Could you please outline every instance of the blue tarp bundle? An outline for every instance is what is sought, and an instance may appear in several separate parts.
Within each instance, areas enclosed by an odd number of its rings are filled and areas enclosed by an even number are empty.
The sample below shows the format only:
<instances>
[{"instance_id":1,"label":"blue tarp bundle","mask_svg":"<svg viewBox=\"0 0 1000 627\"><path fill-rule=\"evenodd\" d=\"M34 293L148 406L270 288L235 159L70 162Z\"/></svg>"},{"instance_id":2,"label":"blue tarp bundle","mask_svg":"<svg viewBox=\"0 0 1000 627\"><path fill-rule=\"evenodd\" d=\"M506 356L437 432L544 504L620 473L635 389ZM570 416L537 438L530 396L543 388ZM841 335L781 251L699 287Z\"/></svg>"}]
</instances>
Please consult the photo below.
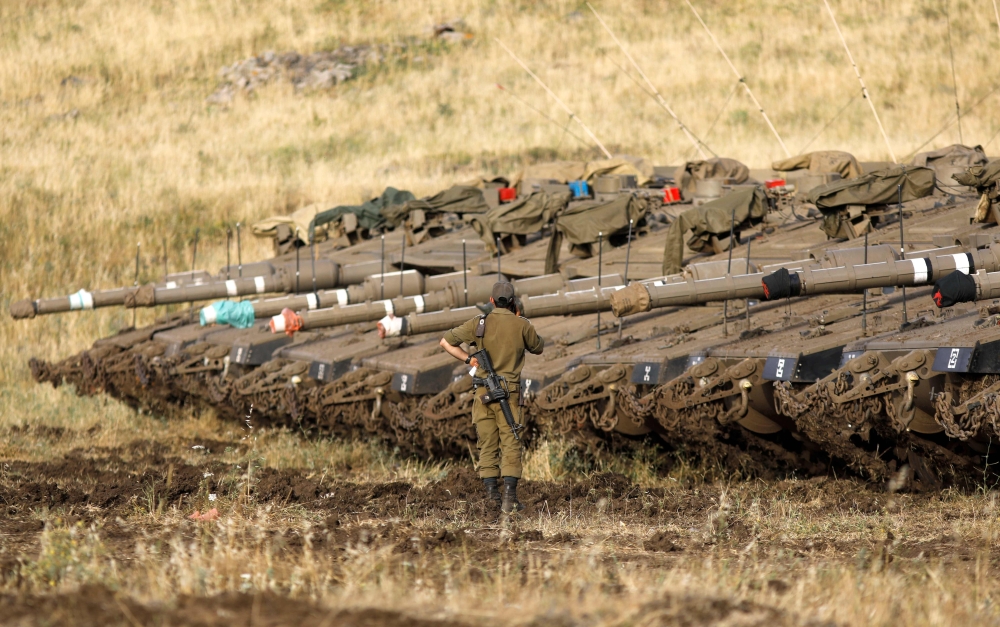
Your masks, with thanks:
<instances>
[{"instance_id":1,"label":"blue tarp bundle","mask_svg":"<svg viewBox=\"0 0 1000 627\"><path fill-rule=\"evenodd\" d=\"M227 324L235 328L245 329L253 326L255 319L253 304L249 301L236 302L227 300L214 302L200 311L200 324L204 326L211 324Z\"/></svg>"}]
</instances>

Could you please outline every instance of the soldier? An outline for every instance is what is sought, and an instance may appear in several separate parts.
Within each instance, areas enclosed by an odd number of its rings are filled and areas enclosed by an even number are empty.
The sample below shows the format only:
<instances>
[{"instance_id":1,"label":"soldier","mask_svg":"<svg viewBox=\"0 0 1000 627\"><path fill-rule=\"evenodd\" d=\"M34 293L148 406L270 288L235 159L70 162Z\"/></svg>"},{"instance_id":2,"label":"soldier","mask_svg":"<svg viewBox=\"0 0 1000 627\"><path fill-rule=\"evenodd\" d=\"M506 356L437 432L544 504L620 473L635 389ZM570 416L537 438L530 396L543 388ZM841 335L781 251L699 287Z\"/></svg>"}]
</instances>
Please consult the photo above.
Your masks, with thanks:
<instances>
[{"instance_id":1,"label":"soldier","mask_svg":"<svg viewBox=\"0 0 1000 627\"><path fill-rule=\"evenodd\" d=\"M451 355L477 369L475 376L481 378L487 376L477 361L459 347L464 343L477 346L476 350L485 349L493 362L496 373L507 381L511 408L518 425L522 423L522 411L520 407L520 375L524 362L524 353L541 354L544 343L530 322L516 313L514 288L510 282L500 281L494 284L490 301L495 307L490 314L475 317L462 325L446 332L439 345ZM517 499L516 489L522 470L520 445L505 419L499 403L483 404L477 393L471 414L477 431L477 445L479 452L479 472L490 498L500 505L504 513L523 510L524 506ZM503 477L504 488L502 498L498 484L498 477Z\"/></svg>"}]
</instances>

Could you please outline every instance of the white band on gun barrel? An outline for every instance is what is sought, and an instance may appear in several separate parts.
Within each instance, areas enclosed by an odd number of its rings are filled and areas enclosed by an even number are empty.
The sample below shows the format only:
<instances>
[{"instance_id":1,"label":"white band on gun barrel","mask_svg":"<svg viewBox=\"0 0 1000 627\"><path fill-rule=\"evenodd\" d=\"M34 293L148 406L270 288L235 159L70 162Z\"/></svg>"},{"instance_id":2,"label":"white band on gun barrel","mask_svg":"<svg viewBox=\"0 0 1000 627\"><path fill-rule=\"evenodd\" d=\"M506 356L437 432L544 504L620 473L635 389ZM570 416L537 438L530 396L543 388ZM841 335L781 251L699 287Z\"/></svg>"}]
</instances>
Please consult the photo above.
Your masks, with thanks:
<instances>
[{"instance_id":1,"label":"white band on gun barrel","mask_svg":"<svg viewBox=\"0 0 1000 627\"><path fill-rule=\"evenodd\" d=\"M380 320L378 324L385 330L385 337L396 337L400 335L404 319L400 317L396 317L390 314Z\"/></svg>"},{"instance_id":2,"label":"white band on gun barrel","mask_svg":"<svg viewBox=\"0 0 1000 627\"><path fill-rule=\"evenodd\" d=\"M217 313L214 306L210 305L203 308L201 313L204 317L206 324L214 324L217 320Z\"/></svg>"},{"instance_id":3,"label":"white band on gun barrel","mask_svg":"<svg viewBox=\"0 0 1000 627\"><path fill-rule=\"evenodd\" d=\"M81 289L77 293L69 295L70 307L71 310L78 310L82 309L86 310L90 310L94 309L94 304L93 297L91 293Z\"/></svg>"},{"instance_id":4,"label":"white band on gun barrel","mask_svg":"<svg viewBox=\"0 0 1000 627\"><path fill-rule=\"evenodd\" d=\"M919 258L910 260L912 264L914 277L913 280L914 284L919 284L926 283L928 279L928 266L923 258Z\"/></svg>"},{"instance_id":5,"label":"white band on gun barrel","mask_svg":"<svg viewBox=\"0 0 1000 627\"><path fill-rule=\"evenodd\" d=\"M173 289L177 288L177 283L173 281L169 281L165 284L166 289Z\"/></svg>"},{"instance_id":6,"label":"white band on gun barrel","mask_svg":"<svg viewBox=\"0 0 1000 627\"><path fill-rule=\"evenodd\" d=\"M256 289L256 293L260 294L265 292L265 282L264 277L260 276L256 276L258 277L254 277L254 281Z\"/></svg>"},{"instance_id":7,"label":"white band on gun barrel","mask_svg":"<svg viewBox=\"0 0 1000 627\"><path fill-rule=\"evenodd\" d=\"M390 316L394 315L394 308L391 300L384 300L380 302L382 302L384 306L386 314Z\"/></svg>"},{"instance_id":8,"label":"white band on gun barrel","mask_svg":"<svg viewBox=\"0 0 1000 627\"><path fill-rule=\"evenodd\" d=\"M273 327L273 333L280 333L285 331L285 320L284 315L280 314L271 317L271 324Z\"/></svg>"},{"instance_id":9,"label":"white band on gun barrel","mask_svg":"<svg viewBox=\"0 0 1000 627\"><path fill-rule=\"evenodd\" d=\"M313 310L317 308L317 299L314 293L306 294L307 306L308 310Z\"/></svg>"},{"instance_id":10,"label":"white band on gun barrel","mask_svg":"<svg viewBox=\"0 0 1000 627\"><path fill-rule=\"evenodd\" d=\"M423 313L425 309L425 301L421 295L414 296L414 300L416 308L416 313L419 314Z\"/></svg>"},{"instance_id":11,"label":"white band on gun barrel","mask_svg":"<svg viewBox=\"0 0 1000 627\"><path fill-rule=\"evenodd\" d=\"M951 255L955 262L956 270L964 274L968 275L970 271L970 267L969 256L964 253L960 254L955 254Z\"/></svg>"},{"instance_id":12,"label":"white band on gun barrel","mask_svg":"<svg viewBox=\"0 0 1000 627\"><path fill-rule=\"evenodd\" d=\"M227 296L233 297L238 296L238 291L236 282L233 280L227 280L225 283L226 286Z\"/></svg>"},{"instance_id":13,"label":"white band on gun barrel","mask_svg":"<svg viewBox=\"0 0 1000 627\"><path fill-rule=\"evenodd\" d=\"M336 289L336 294L338 305L345 305L349 304L349 297L348 293L346 289Z\"/></svg>"}]
</instances>

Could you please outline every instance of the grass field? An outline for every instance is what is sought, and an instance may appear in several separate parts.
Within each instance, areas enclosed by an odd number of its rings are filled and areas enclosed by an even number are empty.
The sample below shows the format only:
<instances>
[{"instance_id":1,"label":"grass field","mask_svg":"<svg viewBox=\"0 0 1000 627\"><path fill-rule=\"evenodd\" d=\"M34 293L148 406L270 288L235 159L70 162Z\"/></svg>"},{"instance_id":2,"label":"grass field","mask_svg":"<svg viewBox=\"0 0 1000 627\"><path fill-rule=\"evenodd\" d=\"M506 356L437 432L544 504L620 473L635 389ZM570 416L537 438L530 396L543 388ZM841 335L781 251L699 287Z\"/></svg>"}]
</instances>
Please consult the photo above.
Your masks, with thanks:
<instances>
[{"instance_id":1,"label":"grass field","mask_svg":"<svg viewBox=\"0 0 1000 627\"><path fill-rule=\"evenodd\" d=\"M0 317L0 589L19 625L72 619L127 624L282 622L369 624L477 623L586 625L867 623L948 624L996 620L996 513L993 493L891 496L849 481L759 483L706 481L704 470L681 467L668 476L649 471L656 450L582 469L563 460L566 443L550 442L531 454L528 517L512 526L485 520L477 497L442 499L445 490L471 491L466 462L418 463L363 443L305 439L287 432L253 433L204 415L166 423L103 398L77 398L71 390L34 386L26 359L63 357L132 322L130 312L106 311L17 322ZM613 152L646 156L658 164L678 164L694 154L670 118L644 93L627 61L582 2L288 0L283 2L40 0L0 3L0 302L131 284L136 242L142 242L142 281L189 267L193 234L200 228L199 265L214 269L225 263L225 228L318 202L357 202L393 185L422 195L479 175L508 173L531 161L599 156L568 118L493 40L498 37L532 67ZM947 29L950 24L963 141L998 154L995 59L1000 35L991 1L839 0L832 3L898 157L959 141ZM843 148L868 161L889 157L822 1L712 0L694 3L774 121L790 151ZM716 152L761 167L784 155L780 147L683 1L594 3L679 115ZM465 43L417 45L331 90L298 92L280 80L224 105L209 103L221 67L268 50L311 52L347 45L427 40L432 24L461 18L474 37ZM222 523L197 523L185 517L208 506L213 489ZM270 244L246 237L244 259L264 258ZM275 596L218 596L243 591Z\"/></svg>"}]
</instances>

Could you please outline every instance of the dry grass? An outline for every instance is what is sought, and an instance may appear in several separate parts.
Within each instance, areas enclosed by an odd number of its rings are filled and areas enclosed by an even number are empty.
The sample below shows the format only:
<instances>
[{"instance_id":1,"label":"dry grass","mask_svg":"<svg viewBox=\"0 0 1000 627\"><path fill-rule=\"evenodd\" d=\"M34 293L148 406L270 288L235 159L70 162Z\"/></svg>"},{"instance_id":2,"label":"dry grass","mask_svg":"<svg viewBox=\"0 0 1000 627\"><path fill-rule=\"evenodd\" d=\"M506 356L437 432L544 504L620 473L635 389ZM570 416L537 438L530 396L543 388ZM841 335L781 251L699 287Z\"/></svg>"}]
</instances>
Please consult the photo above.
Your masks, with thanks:
<instances>
[{"instance_id":1,"label":"dry grass","mask_svg":"<svg viewBox=\"0 0 1000 627\"><path fill-rule=\"evenodd\" d=\"M705 484L695 490L677 487L636 499L631 510L602 503L601 489L582 499L576 511L539 512L523 520L492 523L460 502L432 514L418 507L376 520L330 522L320 510L244 499L240 489L213 502L223 514L216 523L192 523L183 517L189 512L139 499L113 520L91 511L82 515L96 522L68 521L58 512L38 512L46 527L4 587L19 594L70 593L83 583L109 586L125 598L146 602L225 593L269 591L332 608L382 608L437 620L456 619L469 623L484 619L506 626L555 621L565 625L698 624L963 624L995 619L997 536L995 499L946 493L939 499L920 497L880 497L849 482L808 482ZM645 517L643 503L676 508Z\"/></svg>"},{"instance_id":2,"label":"dry grass","mask_svg":"<svg viewBox=\"0 0 1000 627\"><path fill-rule=\"evenodd\" d=\"M495 44L495 36L514 48L612 149L675 164L692 154L669 119L619 68L626 61L580 2L290 0L285 2L66 0L0 4L0 302L130 283L135 241L143 242L143 281L161 273L165 240L171 271L188 268L193 230L201 228L200 265L222 265L226 226L288 211L309 202L355 202L389 184L425 194L474 175L510 172L528 160L597 155L559 128L569 121ZM757 525L753 542L710 542L668 558L639 550L654 527L629 523L623 528L605 518L528 521L547 537L566 531L580 538L573 548L524 549L504 544L504 529L482 531L501 548L486 561L446 551L407 565L391 558L391 549L352 549L333 578L328 554L305 551L277 556L259 530L308 530L318 523L311 513L262 503L227 509L224 522L192 536L181 534L183 511L133 512L125 522L150 537L145 549L124 558L96 531L55 522L66 512L38 511L50 529L24 550L23 592L45 590L50 572L59 591L85 581L103 581L145 599L253 588L310 596L327 605L388 605L426 615L488 616L510 625L535 617L599 624L650 624L669 621L645 604L670 595L697 594L755 601L798 617L862 624L945 624L995 618L995 516L992 495L946 495L943 501L869 514L822 510L750 483L726 487L733 512ZM954 110L943 8L950 7L960 99L965 108L991 91L1000 39L989 2L844 0L833 3L899 156L909 153L942 127ZM859 96L825 131L824 127L859 89L820 2L696 2L794 152L823 130L810 149L846 148L865 160L888 156ZM128 312L104 311L17 323L0 315L0 459L40 462L82 447L121 448L136 439L161 443L192 464L198 440L240 441L247 433L207 415L168 423L110 402L32 385L25 363L31 355L55 359L131 323ZM704 34L683 3L635 2L596 4L682 118L719 153L761 167L783 154L740 90ZM329 92L296 94L288 84L272 84L225 107L206 104L221 66L269 49L304 51L423 35L431 23L462 16L477 38L434 55L391 62ZM255 433L252 451L266 465L366 482L404 480L423 486L450 468L401 460L376 445L304 439L287 432ZM656 475L653 451L600 467L575 462L567 445L551 441L534 452L527 466L535 479L564 481L598 469L624 472L643 485L720 493L724 486L681 487L700 470L680 468L671 476ZM891 530L897 539L922 535L946 547L968 546L969 561L900 556L888 569L870 557ZM992 95L962 121L966 144L993 140L998 96ZM703 513L668 526L682 537L700 538L709 522ZM481 525L472 520L415 520L417 531ZM494 86L498 82L560 122L553 126ZM38 424L68 429L53 438L11 428ZM826 538L844 545L826 552L805 549L807 541ZM265 243L249 241L244 258L267 256ZM958 141L954 125L927 147ZM469 574L475 565L492 574L487 581ZM234 464L245 451L219 457Z\"/></svg>"}]
</instances>

